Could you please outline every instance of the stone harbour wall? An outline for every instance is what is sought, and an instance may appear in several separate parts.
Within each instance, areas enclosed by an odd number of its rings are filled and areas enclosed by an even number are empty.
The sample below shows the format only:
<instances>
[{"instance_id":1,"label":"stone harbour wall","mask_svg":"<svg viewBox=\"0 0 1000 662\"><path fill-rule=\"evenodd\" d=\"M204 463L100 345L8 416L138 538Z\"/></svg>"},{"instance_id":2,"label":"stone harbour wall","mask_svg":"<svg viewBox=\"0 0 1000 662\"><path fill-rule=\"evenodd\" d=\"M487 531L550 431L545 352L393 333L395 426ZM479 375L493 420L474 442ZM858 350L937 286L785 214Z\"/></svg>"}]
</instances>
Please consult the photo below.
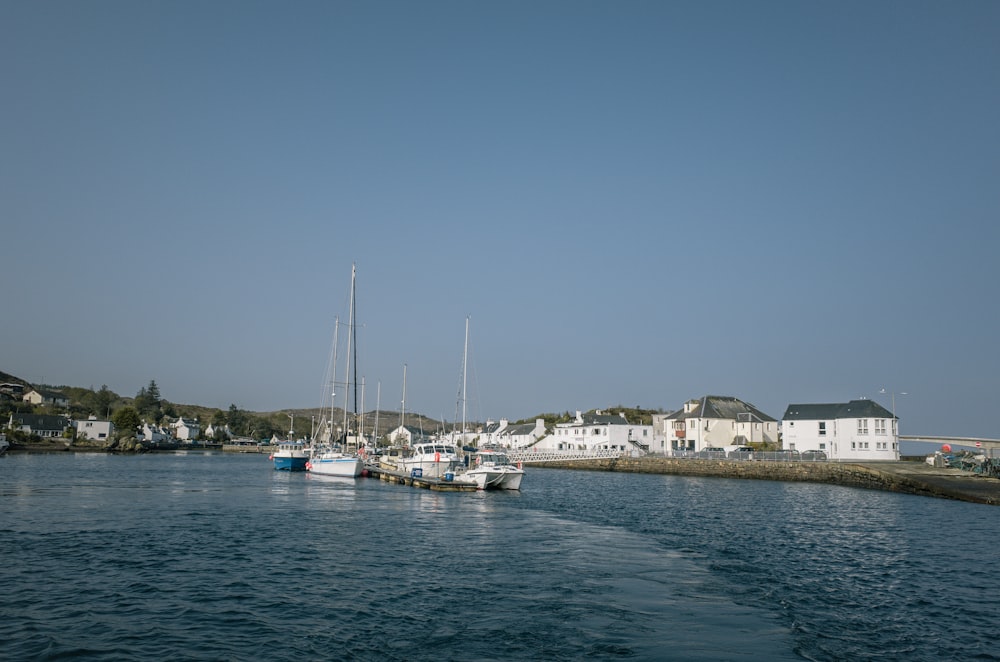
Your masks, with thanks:
<instances>
[{"instance_id":1,"label":"stone harbour wall","mask_svg":"<svg viewBox=\"0 0 1000 662\"><path fill-rule=\"evenodd\" d=\"M567 469L662 474L688 476L804 482L813 482L963 500L979 503L1000 504L1000 480L970 475L956 470L935 471L915 462L893 462L864 464L829 462L771 462L652 457L632 458L619 458L537 463L533 466Z\"/></svg>"}]
</instances>

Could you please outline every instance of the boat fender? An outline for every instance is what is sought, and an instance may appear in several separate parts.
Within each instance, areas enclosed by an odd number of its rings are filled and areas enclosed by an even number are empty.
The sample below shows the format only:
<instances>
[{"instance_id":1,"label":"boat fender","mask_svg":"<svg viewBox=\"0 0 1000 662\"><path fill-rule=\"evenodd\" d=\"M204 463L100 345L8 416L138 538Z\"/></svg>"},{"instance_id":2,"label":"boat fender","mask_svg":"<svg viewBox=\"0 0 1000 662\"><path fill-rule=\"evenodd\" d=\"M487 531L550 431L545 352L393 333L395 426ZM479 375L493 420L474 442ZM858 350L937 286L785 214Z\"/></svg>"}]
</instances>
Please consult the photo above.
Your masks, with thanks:
<instances>
[{"instance_id":1,"label":"boat fender","mask_svg":"<svg viewBox=\"0 0 1000 662\"><path fill-rule=\"evenodd\" d=\"M435 463L439 463L440 461L440 454L439 452L435 452Z\"/></svg>"}]
</instances>

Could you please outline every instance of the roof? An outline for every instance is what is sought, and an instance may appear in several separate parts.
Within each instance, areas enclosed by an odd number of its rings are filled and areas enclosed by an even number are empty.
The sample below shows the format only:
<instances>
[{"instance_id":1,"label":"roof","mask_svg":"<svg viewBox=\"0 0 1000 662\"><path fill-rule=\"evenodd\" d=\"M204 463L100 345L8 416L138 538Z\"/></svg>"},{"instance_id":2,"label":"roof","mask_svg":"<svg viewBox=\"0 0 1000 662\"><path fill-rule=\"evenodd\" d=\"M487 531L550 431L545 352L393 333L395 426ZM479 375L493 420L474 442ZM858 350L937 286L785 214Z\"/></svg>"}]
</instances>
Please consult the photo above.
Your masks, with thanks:
<instances>
[{"instance_id":1,"label":"roof","mask_svg":"<svg viewBox=\"0 0 1000 662\"><path fill-rule=\"evenodd\" d=\"M62 430L70 425L70 420L62 416L50 415L22 414L13 414L12 419L15 423L21 426L27 426L34 430Z\"/></svg>"},{"instance_id":2,"label":"roof","mask_svg":"<svg viewBox=\"0 0 1000 662\"><path fill-rule=\"evenodd\" d=\"M815 404L790 404L784 413L783 420L829 420L855 418L895 418L894 414L872 400L864 399L860 400L853 400L847 403Z\"/></svg>"},{"instance_id":3,"label":"roof","mask_svg":"<svg viewBox=\"0 0 1000 662\"><path fill-rule=\"evenodd\" d=\"M535 431L536 426L535 422L530 424L525 424L509 425L501 432L501 436L523 436L528 435Z\"/></svg>"},{"instance_id":4,"label":"roof","mask_svg":"<svg viewBox=\"0 0 1000 662\"><path fill-rule=\"evenodd\" d=\"M754 421L761 422L776 422L774 418L761 411L751 404L742 401L732 396L721 396L705 395L690 412L685 412L683 408L665 417L669 420L700 418L734 420L748 422Z\"/></svg>"}]
</instances>

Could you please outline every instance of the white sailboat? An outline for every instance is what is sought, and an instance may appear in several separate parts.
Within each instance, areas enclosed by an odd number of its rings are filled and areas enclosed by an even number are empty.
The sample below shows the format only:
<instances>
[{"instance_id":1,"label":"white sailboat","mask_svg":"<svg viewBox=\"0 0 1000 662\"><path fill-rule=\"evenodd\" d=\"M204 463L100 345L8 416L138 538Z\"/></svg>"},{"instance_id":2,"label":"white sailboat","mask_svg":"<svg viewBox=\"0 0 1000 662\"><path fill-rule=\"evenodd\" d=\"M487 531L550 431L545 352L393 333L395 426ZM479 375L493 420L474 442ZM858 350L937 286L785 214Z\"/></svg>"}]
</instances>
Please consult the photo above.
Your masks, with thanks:
<instances>
[{"instance_id":1,"label":"white sailboat","mask_svg":"<svg viewBox=\"0 0 1000 662\"><path fill-rule=\"evenodd\" d=\"M352 345L354 341L354 329L356 266L352 265L350 308L348 330L348 352L346 386L345 392L343 437L335 440L333 432L333 407L335 392L331 391L329 416L322 417L319 438L325 439L325 446L315 449L306 466L307 470L311 473L320 475L350 477L360 476L364 469L363 460L356 455L345 452L343 444L348 438L348 401L350 393L352 358ZM330 374L332 383L336 370L336 350L339 321L335 325L333 357L333 368Z\"/></svg>"}]
</instances>

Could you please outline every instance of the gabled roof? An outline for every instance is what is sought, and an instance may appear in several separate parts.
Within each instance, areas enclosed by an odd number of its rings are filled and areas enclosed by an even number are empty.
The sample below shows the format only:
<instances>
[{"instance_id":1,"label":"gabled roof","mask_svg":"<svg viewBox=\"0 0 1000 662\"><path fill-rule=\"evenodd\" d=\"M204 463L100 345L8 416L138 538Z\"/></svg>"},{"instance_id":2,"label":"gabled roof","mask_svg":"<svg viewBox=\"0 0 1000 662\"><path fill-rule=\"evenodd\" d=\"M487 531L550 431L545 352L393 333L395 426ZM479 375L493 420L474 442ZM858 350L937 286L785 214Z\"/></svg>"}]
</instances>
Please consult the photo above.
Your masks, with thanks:
<instances>
[{"instance_id":1,"label":"gabled roof","mask_svg":"<svg viewBox=\"0 0 1000 662\"><path fill-rule=\"evenodd\" d=\"M685 412L683 408L667 416L666 420L679 420L691 418L714 419L720 419L750 422L777 422L774 418L757 409L754 405L742 401L732 396L719 396L705 395L690 412Z\"/></svg>"},{"instance_id":2,"label":"gabled roof","mask_svg":"<svg viewBox=\"0 0 1000 662\"><path fill-rule=\"evenodd\" d=\"M894 414L872 400L865 399L861 400L853 400L847 403L817 404L790 404L784 413L783 420L830 420L856 418L894 418Z\"/></svg>"},{"instance_id":3,"label":"gabled roof","mask_svg":"<svg viewBox=\"0 0 1000 662\"><path fill-rule=\"evenodd\" d=\"M530 424L525 424L509 425L501 432L501 436L523 436L528 435L535 431L535 422Z\"/></svg>"},{"instance_id":4,"label":"gabled roof","mask_svg":"<svg viewBox=\"0 0 1000 662\"><path fill-rule=\"evenodd\" d=\"M627 425L629 424L626 418L618 414L601 414L590 412L581 414L582 423L576 424L584 426L605 425ZM532 425L532 430L535 425Z\"/></svg>"}]
</instances>

